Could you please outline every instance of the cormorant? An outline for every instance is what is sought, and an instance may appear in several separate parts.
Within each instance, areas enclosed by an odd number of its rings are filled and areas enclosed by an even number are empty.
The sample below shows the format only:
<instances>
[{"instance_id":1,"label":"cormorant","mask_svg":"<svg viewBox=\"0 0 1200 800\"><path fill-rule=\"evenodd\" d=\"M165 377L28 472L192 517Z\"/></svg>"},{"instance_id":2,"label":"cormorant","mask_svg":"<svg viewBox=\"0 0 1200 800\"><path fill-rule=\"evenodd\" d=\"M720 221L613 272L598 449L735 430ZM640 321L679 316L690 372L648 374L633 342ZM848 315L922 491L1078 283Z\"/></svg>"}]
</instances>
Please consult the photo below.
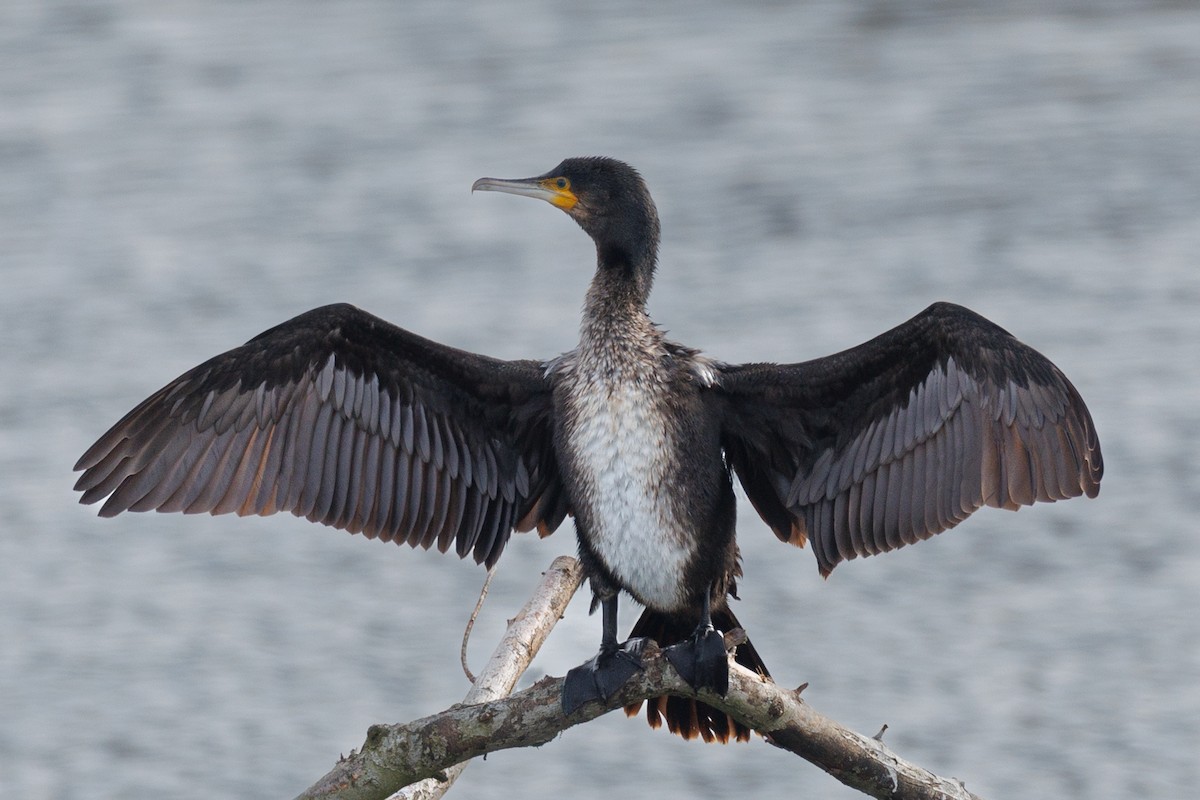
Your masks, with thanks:
<instances>
[{"instance_id":1,"label":"cormorant","mask_svg":"<svg viewBox=\"0 0 1200 800\"><path fill-rule=\"evenodd\" d=\"M596 243L597 268L585 300L578 347L550 361L501 361L432 342L349 305L329 305L300 315L184 373L129 412L79 459L81 503L107 499L99 515L148 510L268 515L280 510L373 538L446 551L494 565L514 529L549 534L570 514L575 518L579 553L604 622L598 656L569 673L562 696L565 711L610 695L639 667L639 635L655 638L690 684L724 693L729 669L720 630L738 626L727 602L741 573L735 535L734 473L765 523L786 543L812 546L822 576L844 560L889 551L947 530L984 505L1006 508L1098 493L1103 463L1093 420L1077 391L1052 362L967 308L941 302L860 346L823 358L796 364L726 364L666 339L644 310L656 265L660 222L640 174L610 158L570 158L542 176L521 180L479 179L472 188L540 198L565 211ZM661 698L648 712L685 737L748 738L748 731L716 710L690 699ZM617 596L622 589L646 608L629 643L617 643ZM740 662L767 674L748 642L735 654Z\"/></svg>"}]
</instances>

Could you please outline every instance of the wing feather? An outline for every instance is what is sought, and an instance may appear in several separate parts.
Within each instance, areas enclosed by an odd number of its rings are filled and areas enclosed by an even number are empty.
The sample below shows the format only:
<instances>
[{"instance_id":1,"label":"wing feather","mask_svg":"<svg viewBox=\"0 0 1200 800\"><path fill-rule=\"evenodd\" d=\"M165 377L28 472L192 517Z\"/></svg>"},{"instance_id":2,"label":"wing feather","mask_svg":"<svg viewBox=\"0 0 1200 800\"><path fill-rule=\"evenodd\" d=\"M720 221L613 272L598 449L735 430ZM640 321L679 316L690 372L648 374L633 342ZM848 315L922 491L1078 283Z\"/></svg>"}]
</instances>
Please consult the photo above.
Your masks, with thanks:
<instances>
[{"instance_id":1,"label":"wing feather","mask_svg":"<svg viewBox=\"0 0 1200 800\"><path fill-rule=\"evenodd\" d=\"M282 510L365 536L458 552L489 564L499 557L518 517L531 514L530 526L552 530L561 520L557 503L540 515L541 499L561 496L553 453L551 388L541 363L497 361L430 342L347 305L318 308L276 327L182 375L136 407L88 449L77 465L82 503L104 502L101 515L150 510L266 515Z\"/></svg>"},{"instance_id":2,"label":"wing feather","mask_svg":"<svg viewBox=\"0 0 1200 800\"><path fill-rule=\"evenodd\" d=\"M721 366L717 386L727 399L723 438L726 456L753 502L780 538L802 543L803 539L785 534L777 516L783 508L807 532L823 575L844 560L894 549L951 528L984 505L1008 508L1098 493L1103 463L1094 423L1078 392L1050 361L986 319L959 306L940 302L903 324L858 347L822 359L791 365L758 364Z\"/></svg>"},{"instance_id":3,"label":"wing feather","mask_svg":"<svg viewBox=\"0 0 1200 800\"><path fill-rule=\"evenodd\" d=\"M168 449L163 451L166 458L152 462L146 470L139 474L142 480L126 482L116 489L101 512L102 516L109 507L127 505L132 510L147 510L159 504L166 505L174 510L186 513L195 499L203 489L203 470L206 455L220 445L219 437L202 441L172 441ZM182 451L176 459L176 451Z\"/></svg>"},{"instance_id":4,"label":"wing feather","mask_svg":"<svg viewBox=\"0 0 1200 800\"><path fill-rule=\"evenodd\" d=\"M240 466L243 457L253 446L253 432L259 429L248 426L240 429L234 426L227 429L219 445L221 451L215 459L207 459L203 462L207 472L203 479L204 489L188 507L194 506L200 511L206 511L211 508L215 511L219 509L227 494Z\"/></svg>"}]
</instances>

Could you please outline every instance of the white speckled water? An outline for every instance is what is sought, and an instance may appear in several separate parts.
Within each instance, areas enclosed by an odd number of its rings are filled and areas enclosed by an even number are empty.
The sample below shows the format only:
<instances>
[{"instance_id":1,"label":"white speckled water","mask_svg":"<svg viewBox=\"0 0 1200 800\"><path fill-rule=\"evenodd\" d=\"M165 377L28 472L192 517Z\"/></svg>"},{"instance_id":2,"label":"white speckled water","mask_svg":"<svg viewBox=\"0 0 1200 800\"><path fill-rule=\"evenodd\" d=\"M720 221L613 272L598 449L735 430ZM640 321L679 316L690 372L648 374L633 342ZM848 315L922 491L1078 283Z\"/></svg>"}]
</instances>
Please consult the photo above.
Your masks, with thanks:
<instances>
[{"instance_id":1,"label":"white speckled water","mask_svg":"<svg viewBox=\"0 0 1200 800\"><path fill-rule=\"evenodd\" d=\"M1067 373L1093 409L1108 467L1100 497L1009 513L986 509L954 531L900 552L845 564L822 582L810 553L780 544L743 501L739 530L746 571L735 611L779 682L801 684L813 706L868 734L888 723L886 741L905 757L963 781L983 798L1176 799L1200 785L1200 260L1200 8L1188 3L1082 2L646 3L198 2L7 0L0 20L0 798L292 797L363 740L369 724L413 719L462 699L457 647L484 573L456 559L363 540L282 514L269 520L132 514L105 521L75 502L71 464L98 435L143 397L186 369L309 307L346 300L437 340L502 357L551 357L572 347L595 253L575 224L543 203L485 202L468 190L478 176L539 174L569 155L608 154L633 163L647 179L664 223L652 315L678 340L723 360L803 360L854 345L942 298L971 306L1043 351ZM613 714L535 750L495 754L468 769L455 792L464 797L861 797L815 768L759 742L723 748L684 742ZM546 541L521 535L509 545L470 650L477 666L551 558L575 548L567 527ZM595 653L600 625L579 596L529 675L563 672ZM623 606L622 633L637 614Z\"/></svg>"}]
</instances>

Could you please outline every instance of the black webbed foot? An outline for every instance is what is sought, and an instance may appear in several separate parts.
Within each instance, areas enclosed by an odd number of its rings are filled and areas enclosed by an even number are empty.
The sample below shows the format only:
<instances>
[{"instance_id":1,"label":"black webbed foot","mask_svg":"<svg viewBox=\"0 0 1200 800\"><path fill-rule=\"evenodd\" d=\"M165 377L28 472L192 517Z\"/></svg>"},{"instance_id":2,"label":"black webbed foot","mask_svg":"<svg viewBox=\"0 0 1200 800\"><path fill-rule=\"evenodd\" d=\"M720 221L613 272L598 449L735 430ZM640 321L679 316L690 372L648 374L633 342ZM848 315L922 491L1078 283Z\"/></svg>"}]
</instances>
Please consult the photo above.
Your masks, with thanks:
<instances>
[{"instance_id":1,"label":"black webbed foot","mask_svg":"<svg viewBox=\"0 0 1200 800\"><path fill-rule=\"evenodd\" d=\"M561 702L564 713L570 714L590 701L604 701L611 697L637 672L643 668L641 656L646 640L641 637L628 641L619 647L612 649L603 648L593 659L569 671L564 680L561 697Z\"/></svg>"},{"instance_id":2,"label":"black webbed foot","mask_svg":"<svg viewBox=\"0 0 1200 800\"><path fill-rule=\"evenodd\" d=\"M694 690L709 689L722 696L728 692L729 669L723 634L708 624L702 624L695 632L691 639L666 648L664 652L667 658L680 675Z\"/></svg>"}]
</instances>

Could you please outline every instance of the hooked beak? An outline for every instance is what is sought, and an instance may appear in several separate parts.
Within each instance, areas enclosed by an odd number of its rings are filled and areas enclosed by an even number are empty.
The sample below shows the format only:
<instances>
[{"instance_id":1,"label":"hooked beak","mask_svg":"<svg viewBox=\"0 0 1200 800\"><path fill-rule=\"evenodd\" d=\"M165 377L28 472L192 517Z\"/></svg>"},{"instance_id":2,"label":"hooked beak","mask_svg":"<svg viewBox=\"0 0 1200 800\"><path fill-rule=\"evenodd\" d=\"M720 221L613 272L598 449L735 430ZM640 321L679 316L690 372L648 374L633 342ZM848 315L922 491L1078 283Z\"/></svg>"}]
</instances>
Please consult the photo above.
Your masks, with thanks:
<instances>
[{"instance_id":1,"label":"hooked beak","mask_svg":"<svg viewBox=\"0 0 1200 800\"><path fill-rule=\"evenodd\" d=\"M559 188L555 177L543 177L521 179L502 179L486 177L478 179L473 183L471 191L495 191L539 199L543 200L563 210L571 210L578 202L578 197L568 188Z\"/></svg>"}]
</instances>

